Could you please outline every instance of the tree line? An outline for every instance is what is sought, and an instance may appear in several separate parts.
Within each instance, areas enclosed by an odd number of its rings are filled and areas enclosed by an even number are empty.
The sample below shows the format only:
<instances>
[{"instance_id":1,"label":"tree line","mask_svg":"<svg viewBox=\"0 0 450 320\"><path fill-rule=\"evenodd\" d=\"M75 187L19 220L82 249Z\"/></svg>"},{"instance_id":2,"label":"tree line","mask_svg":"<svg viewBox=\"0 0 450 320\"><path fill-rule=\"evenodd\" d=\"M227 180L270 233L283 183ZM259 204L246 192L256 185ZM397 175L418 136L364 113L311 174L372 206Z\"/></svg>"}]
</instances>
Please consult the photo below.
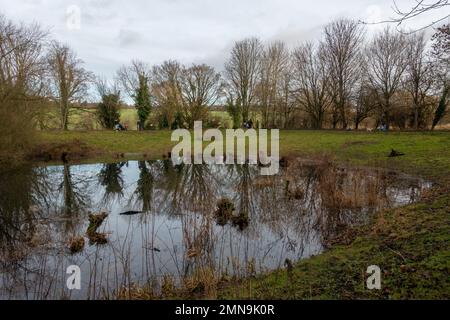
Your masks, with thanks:
<instances>
[{"instance_id":1,"label":"tree line","mask_svg":"<svg viewBox=\"0 0 450 320\"><path fill-rule=\"evenodd\" d=\"M283 42L275 42L265 46L256 38L243 40L236 43L232 50L230 59L225 66L225 76L229 87L228 94L228 104L230 109L243 119L247 119L250 109L261 111L263 127L297 128L299 127L320 129L326 127L347 129L352 126L357 129L363 120L369 117L373 118L378 126L421 129L435 126L443 117L448 100L450 53L450 29L448 25L438 28L430 43L426 41L424 33L418 33L407 35L386 28L373 36L370 40L366 39L364 26L350 19L339 19L325 26L321 39L315 42L305 42L290 52Z\"/></svg>"},{"instance_id":2,"label":"tree line","mask_svg":"<svg viewBox=\"0 0 450 320\"><path fill-rule=\"evenodd\" d=\"M134 60L118 69L113 81L108 81L85 69L83 62L69 46L50 39L49 34L37 25L15 24L0 15L0 113L2 119L9 119L1 140L5 142L16 140L38 124L45 106L51 104L57 111L61 129L68 129L70 109L81 106L95 87L100 101L97 105L98 122L105 128L112 129L120 119L119 110L123 100L133 101L141 129L151 126L161 128L192 128L194 120L202 120L211 126L218 125L208 112L211 107L222 106L230 114L235 127L240 127L244 121L250 120L262 128L323 128L358 129L365 119L372 118L375 126L421 129L434 128L445 114L449 98L450 40L450 25L444 25L436 29L432 38L428 41L422 31L409 35L387 28L369 37L363 24L350 19L338 19L325 26L319 39L305 42L292 50L280 40L265 44L257 38L246 38L235 43L221 73L206 64L184 65L173 59L154 66L141 61Z\"/></svg>"}]
</instances>

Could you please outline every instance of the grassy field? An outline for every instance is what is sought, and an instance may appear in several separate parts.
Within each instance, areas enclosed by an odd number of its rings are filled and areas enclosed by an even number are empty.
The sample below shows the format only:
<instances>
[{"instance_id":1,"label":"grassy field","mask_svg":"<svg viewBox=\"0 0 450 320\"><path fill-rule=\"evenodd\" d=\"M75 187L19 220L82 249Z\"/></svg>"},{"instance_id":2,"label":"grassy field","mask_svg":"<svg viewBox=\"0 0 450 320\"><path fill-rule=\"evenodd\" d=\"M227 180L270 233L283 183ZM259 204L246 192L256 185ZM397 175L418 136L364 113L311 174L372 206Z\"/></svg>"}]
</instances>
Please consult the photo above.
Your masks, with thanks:
<instances>
[{"instance_id":1,"label":"grassy field","mask_svg":"<svg viewBox=\"0 0 450 320\"><path fill-rule=\"evenodd\" d=\"M215 297L221 299L239 298L262 299L386 299L450 298L450 132L402 132L376 133L333 131L280 131L280 151L283 156L297 155L308 158L327 156L342 164L382 167L401 170L407 173L422 176L433 181L436 185L422 200L415 204L382 212L367 226L350 230L341 236L331 248L322 254L296 263L291 271L283 269L248 279L222 281L217 285ZM169 151L174 143L170 142L170 131L125 132L97 131L39 132L41 149L53 145L71 145L76 141L95 151L97 159L111 159L122 153L128 158L141 157L145 154L147 158L160 158ZM382 290L367 290L365 286L366 268L374 263L382 268ZM179 291L167 298L188 298L199 297L190 292ZM387 157L392 149L403 152L404 156L393 158ZM143 289L139 289L132 298L148 298Z\"/></svg>"},{"instance_id":2,"label":"grassy field","mask_svg":"<svg viewBox=\"0 0 450 320\"><path fill-rule=\"evenodd\" d=\"M410 132L371 133L359 132L331 131L308 131L289 130L280 132L280 149L281 155L297 155L305 157L315 157L319 155L327 154L342 162L348 162L352 164L378 166L400 169L409 172L439 179L450 175L450 132L426 132L422 133ZM175 143L170 141L171 130L141 132L131 131L125 132L103 131L43 131L38 133L41 143L45 145L58 144L69 144L74 141L85 143L89 148L96 151L97 156L114 158L118 154L125 153L132 157L145 154L149 159L157 159L168 153ZM392 149L404 152L405 156L394 158L386 157Z\"/></svg>"},{"instance_id":3,"label":"grassy field","mask_svg":"<svg viewBox=\"0 0 450 320\"><path fill-rule=\"evenodd\" d=\"M100 130L102 129L100 125L97 120L95 113L96 109L72 109L69 114L69 130ZM131 130L135 130L137 126L137 114L135 109L131 108L124 108L120 110L120 119L122 123L127 125ZM45 122L45 126L50 129L60 129L60 121L57 115L57 111L53 111L48 113L47 118Z\"/></svg>"},{"instance_id":4,"label":"grassy field","mask_svg":"<svg viewBox=\"0 0 450 320\"><path fill-rule=\"evenodd\" d=\"M95 113L96 109L75 109L75 108L70 111L69 118L69 130L101 130L102 128L98 122ZM137 130L137 123L138 119L136 109L132 108L122 108L120 111L120 122L125 125L131 130ZM209 111L210 116L219 120L220 123L229 128L232 128L232 120L228 113L224 111L216 111ZM55 110L48 113L45 125L48 129L60 129L60 121Z\"/></svg>"}]
</instances>

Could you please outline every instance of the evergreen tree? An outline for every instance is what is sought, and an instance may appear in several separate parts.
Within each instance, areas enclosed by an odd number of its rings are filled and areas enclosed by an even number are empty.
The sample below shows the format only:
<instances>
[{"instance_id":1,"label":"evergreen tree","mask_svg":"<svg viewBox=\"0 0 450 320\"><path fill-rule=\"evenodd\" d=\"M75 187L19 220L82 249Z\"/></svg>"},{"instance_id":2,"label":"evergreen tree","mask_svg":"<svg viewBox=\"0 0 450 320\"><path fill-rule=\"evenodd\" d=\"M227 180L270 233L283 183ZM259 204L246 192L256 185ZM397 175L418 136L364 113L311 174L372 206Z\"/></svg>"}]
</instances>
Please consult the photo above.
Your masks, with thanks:
<instances>
[{"instance_id":1,"label":"evergreen tree","mask_svg":"<svg viewBox=\"0 0 450 320\"><path fill-rule=\"evenodd\" d=\"M139 123L139 130L143 130L146 121L151 111L151 103L148 82L148 78L143 75L139 75L139 86L134 96L135 106L137 110L138 117Z\"/></svg>"},{"instance_id":2,"label":"evergreen tree","mask_svg":"<svg viewBox=\"0 0 450 320\"><path fill-rule=\"evenodd\" d=\"M106 94L102 95L102 100L97 106L97 112L96 112L98 120L103 128L108 129L113 129L115 125L120 119L120 114L119 110L120 106L120 95L115 93Z\"/></svg>"},{"instance_id":3,"label":"evergreen tree","mask_svg":"<svg viewBox=\"0 0 450 320\"><path fill-rule=\"evenodd\" d=\"M438 106L435 112L435 113L432 125L432 129L433 131L435 127L439 122L445 115L448 102L448 100L449 86L445 87L443 92Z\"/></svg>"}]
</instances>

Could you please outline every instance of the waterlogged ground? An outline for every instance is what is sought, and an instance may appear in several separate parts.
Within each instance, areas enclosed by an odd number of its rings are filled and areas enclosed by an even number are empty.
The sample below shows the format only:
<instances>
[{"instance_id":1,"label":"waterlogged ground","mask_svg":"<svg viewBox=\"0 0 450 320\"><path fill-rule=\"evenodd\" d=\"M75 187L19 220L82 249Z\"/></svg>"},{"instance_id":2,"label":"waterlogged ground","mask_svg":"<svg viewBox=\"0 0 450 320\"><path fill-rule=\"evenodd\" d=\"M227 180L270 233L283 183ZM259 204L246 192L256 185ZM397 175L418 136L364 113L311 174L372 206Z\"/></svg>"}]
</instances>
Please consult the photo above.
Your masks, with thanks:
<instances>
[{"instance_id":1,"label":"waterlogged ground","mask_svg":"<svg viewBox=\"0 0 450 320\"><path fill-rule=\"evenodd\" d=\"M413 203L430 184L422 179L379 169L337 167L325 161L314 163L297 160L291 161L275 176L260 176L258 165L186 165L174 166L168 161L148 161L85 165L67 165L15 169L0 175L0 299L48 299L52 298L91 299L114 297L120 290L134 285L149 286L159 290L170 283L179 286L190 285L194 293L196 289L195 278L207 277L216 279L247 276L285 266L286 259L293 261L320 253L331 239L351 225L364 223L379 209ZM97 230L106 237L107 242L102 244L89 240L87 234L89 213L97 214L102 212L109 214ZM75 264L81 268L81 290L68 290L66 268ZM231 217L218 216L217 203L224 198L234 209ZM71 253L68 245L70 238L82 236L85 241L84 249L77 253ZM130 210L143 212L130 215L119 214Z\"/></svg>"}]
</instances>

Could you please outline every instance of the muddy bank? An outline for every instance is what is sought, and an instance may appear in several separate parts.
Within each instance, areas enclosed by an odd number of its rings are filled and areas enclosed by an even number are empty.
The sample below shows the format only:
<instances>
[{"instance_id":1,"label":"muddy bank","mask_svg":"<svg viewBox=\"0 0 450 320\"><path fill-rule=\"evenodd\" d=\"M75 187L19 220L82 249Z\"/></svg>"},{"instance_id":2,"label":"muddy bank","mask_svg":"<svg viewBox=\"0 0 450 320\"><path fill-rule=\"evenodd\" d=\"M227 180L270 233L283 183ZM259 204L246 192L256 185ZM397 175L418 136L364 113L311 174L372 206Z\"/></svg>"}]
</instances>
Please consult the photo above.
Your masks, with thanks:
<instances>
[{"instance_id":1,"label":"muddy bank","mask_svg":"<svg viewBox=\"0 0 450 320\"><path fill-rule=\"evenodd\" d=\"M159 159L164 158L165 155L158 157L151 157L146 153L135 152L131 153L119 152L110 152L100 149L91 147L86 143L75 139L74 141L61 143L51 143L39 144L19 157L23 162L48 163L65 163L69 162L82 163L89 163L101 161L113 161Z\"/></svg>"},{"instance_id":2,"label":"muddy bank","mask_svg":"<svg viewBox=\"0 0 450 320\"><path fill-rule=\"evenodd\" d=\"M29 161L41 161L45 162L54 161L58 161L67 162L73 160L79 160L100 155L102 153L98 150L95 150L87 145L87 144L78 140L73 141L64 143L50 143L40 144L34 147L25 155L25 159Z\"/></svg>"}]
</instances>

